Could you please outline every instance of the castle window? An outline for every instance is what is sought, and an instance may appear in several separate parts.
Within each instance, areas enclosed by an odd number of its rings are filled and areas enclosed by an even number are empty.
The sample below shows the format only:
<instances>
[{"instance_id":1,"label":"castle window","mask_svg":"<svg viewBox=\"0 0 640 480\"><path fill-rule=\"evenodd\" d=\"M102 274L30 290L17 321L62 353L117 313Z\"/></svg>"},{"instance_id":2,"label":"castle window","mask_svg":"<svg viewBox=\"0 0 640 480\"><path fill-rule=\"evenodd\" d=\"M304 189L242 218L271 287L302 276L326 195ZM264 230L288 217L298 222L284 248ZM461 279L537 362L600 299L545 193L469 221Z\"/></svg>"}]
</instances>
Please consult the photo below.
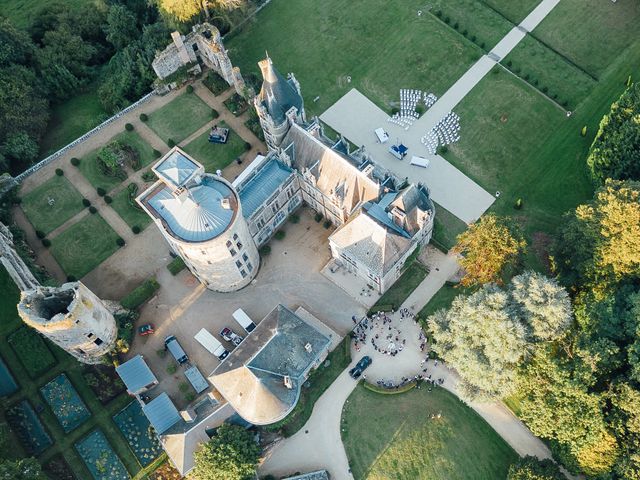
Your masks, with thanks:
<instances>
[{"instance_id":1,"label":"castle window","mask_svg":"<svg viewBox=\"0 0 640 480\"><path fill-rule=\"evenodd\" d=\"M94 343L98 346L100 346L103 342L100 338L96 338L94 341Z\"/></svg>"},{"instance_id":2,"label":"castle window","mask_svg":"<svg viewBox=\"0 0 640 480\"><path fill-rule=\"evenodd\" d=\"M244 245L240 242L237 242L236 245L238 249L241 249L243 246Z\"/></svg>"},{"instance_id":3,"label":"castle window","mask_svg":"<svg viewBox=\"0 0 640 480\"><path fill-rule=\"evenodd\" d=\"M251 263L249 262L247 262L247 267L251 273L252 269L253 271L253 267Z\"/></svg>"},{"instance_id":4,"label":"castle window","mask_svg":"<svg viewBox=\"0 0 640 480\"><path fill-rule=\"evenodd\" d=\"M88 333L87 336L87 338L91 339L94 335L93 333Z\"/></svg>"},{"instance_id":5,"label":"castle window","mask_svg":"<svg viewBox=\"0 0 640 480\"><path fill-rule=\"evenodd\" d=\"M243 261L247 262L249 259L246 253L243 253L242 256Z\"/></svg>"},{"instance_id":6,"label":"castle window","mask_svg":"<svg viewBox=\"0 0 640 480\"><path fill-rule=\"evenodd\" d=\"M246 271L243 269L241 269L240 272L243 278L245 278L247 275Z\"/></svg>"},{"instance_id":7,"label":"castle window","mask_svg":"<svg viewBox=\"0 0 640 480\"><path fill-rule=\"evenodd\" d=\"M242 263L238 260L235 262L237 267L240 268L242 267Z\"/></svg>"},{"instance_id":8,"label":"castle window","mask_svg":"<svg viewBox=\"0 0 640 480\"><path fill-rule=\"evenodd\" d=\"M234 233L233 238L233 240L238 240L238 235Z\"/></svg>"},{"instance_id":9,"label":"castle window","mask_svg":"<svg viewBox=\"0 0 640 480\"><path fill-rule=\"evenodd\" d=\"M78 348L76 349L79 354L85 354L85 352L80 348Z\"/></svg>"}]
</instances>

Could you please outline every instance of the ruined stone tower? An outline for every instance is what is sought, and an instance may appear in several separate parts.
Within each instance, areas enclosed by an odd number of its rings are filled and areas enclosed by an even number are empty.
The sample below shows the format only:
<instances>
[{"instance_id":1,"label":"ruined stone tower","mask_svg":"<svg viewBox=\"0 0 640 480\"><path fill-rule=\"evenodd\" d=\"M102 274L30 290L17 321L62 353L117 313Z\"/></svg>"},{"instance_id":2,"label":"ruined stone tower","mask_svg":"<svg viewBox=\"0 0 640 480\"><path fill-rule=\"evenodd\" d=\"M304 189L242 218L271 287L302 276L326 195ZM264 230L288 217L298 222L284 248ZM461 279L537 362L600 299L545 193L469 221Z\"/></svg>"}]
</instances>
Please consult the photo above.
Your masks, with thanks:
<instances>
[{"instance_id":1,"label":"ruined stone tower","mask_svg":"<svg viewBox=\"0 0 640 480\"><path fill-rule=\"evenodd\" d=\"M70 282L58 287L45 287L39 286L23 292L18 307L18 313L25 323L35 329L83 363L92 364L99 363L102 357L114 347L117 337L117 329L116 322L112 314L100 299L83 284L79 282Z\"/></svg>"},{"instance_id":2,"label":"ruined stone tower","mask_svg":"<svg viewBox=\"0 0 640 480\"><path fill-rule=\"evenodd\" d=\"M5 268L12 279L21 291L31 289L37 287L39 283L22 259L16 252L13 241L13 237L7 226L0 222L0 262Z\"/></svg>"},{"instance_id":3,"label":"ruined stone tower","mask_svg":"<svg viewBox=\"0 0 640 480\"><path fill-rule=\"evenodd\" d=\"M292 123L302 124L306 122L306 116L299 82L291 72L286 79L274 68L271 58L267 55L265 59L258 63L263 77L263 82L261 90L258 95L254 97L254 105L262 127L267 145L271 150L277 150L288 131Z\"/></svg>"}]
</instances>

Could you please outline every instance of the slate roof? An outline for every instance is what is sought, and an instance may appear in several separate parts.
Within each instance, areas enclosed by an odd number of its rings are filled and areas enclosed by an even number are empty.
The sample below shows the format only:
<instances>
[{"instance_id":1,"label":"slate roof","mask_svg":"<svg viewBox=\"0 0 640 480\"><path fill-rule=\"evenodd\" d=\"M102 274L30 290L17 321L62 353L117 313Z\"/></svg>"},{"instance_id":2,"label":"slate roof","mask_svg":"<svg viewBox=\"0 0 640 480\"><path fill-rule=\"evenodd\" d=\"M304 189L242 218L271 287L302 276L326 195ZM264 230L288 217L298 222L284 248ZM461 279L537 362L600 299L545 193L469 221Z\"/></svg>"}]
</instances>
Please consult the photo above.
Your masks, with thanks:
<instances>
[{"instance_id":1,"label":"slate roof","mask_svg":"<svg viewBox=\"0 0 640 480\"><path fill-rule=\"evenodd\" d=\"M182 419L177 409L165 391L157 397L143 406L143 411L154 428L159 435L163 433Z\"/></svg>"},{"instance_id":2,"label":"slate roof","mask_svg":"<svg viewBox=\"0 0 640 480\"><path fill-rule=\"evenodd\" d=\"M292 107L296 107L299 112L302 110L303 100L292 81L284 78L275 68L269 57L259 62L262 73L263 79L262 87L259 93L259 98L277 125L285 121L286 117L285 113Z\"/></svg>"},{"instance_id":3,"label":"slate roof","mask_svg":"<svg viewBox=\"0 0 640 480\"><path fill-rule=\"evenodd\" d=\"M263 425L273 423L283 418L295 407L306 372L330 346L331 340L319 331L282 305L277 305L258 325L212 374L209 379L216 388L242 417L249 422L258 425ZM284 376L289 376L293 388L287 388L284 383ZM310 353L305 347L308 343L311 348Z\"/></svg>"},{"instance_id":4,"label":"slate roof","mask_svg":"<svg viewBox=\"0 0 640 480\"><path fill-rule=\"evenodd\" d=\"M192 178L202 167L200 164L192 159L184 152L177 147L175 147L158 162L153 168L154 171L162 181L170 185L175 189L186 184L188 180Z\"/></svg>"},{"instance_id":5,"label":"slate roof","mask_svg":"<svg viewBox=\"0 0 640 480\"><path fill-rule=\"evenodd\" d=\"M292 169L274 158L265 163L253 177L242 186L239 195L244 217L249 219L279 187L286 182L293 173Z\"/></svg>"},{"instance_id":6,"label":"slate roof","mask_svg":"<svg viewBox=\"0 0 640 480\"><path fill-rule=\"evenodd\" d=\"M147 386L154 383L158 383L157 379L146 363L141 355L137 355L126 362L116 367L116 371L124 383L130 393L135 394Z\"/></svg>"}]
</instances>

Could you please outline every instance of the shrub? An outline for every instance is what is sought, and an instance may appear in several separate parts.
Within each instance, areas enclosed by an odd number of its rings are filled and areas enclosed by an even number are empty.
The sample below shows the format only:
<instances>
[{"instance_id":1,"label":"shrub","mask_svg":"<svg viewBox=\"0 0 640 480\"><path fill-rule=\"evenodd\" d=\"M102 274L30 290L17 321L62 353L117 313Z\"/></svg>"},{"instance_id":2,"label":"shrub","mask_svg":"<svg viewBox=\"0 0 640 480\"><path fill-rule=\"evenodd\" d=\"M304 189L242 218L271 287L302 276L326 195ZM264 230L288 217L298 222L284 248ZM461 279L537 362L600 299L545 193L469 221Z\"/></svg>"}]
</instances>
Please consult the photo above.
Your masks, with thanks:
<instances>
[{"instance_id":1,"label":"shrub","mask_svg":"<svg viewBox=\"0 0 640 480\"><path fill-rule=\"evenodd\" d=\"M540 82L536 79L534 79L533 82L534 86L537 86L539 83Z\"/></svg>"},{"instance_id":2,"label":"shrub","mask_svg":"<svg viewBox=\"0 0 640 480\"><path fill-rule=\"evenodd\" d=\"M119 247L123 247L125 244L125 240L120 237L116 239L116 243Z\"/></svg>"},{"instance_id":3,"label":"shrub","mask_svg":"<svg viewBox=\"0 0 640 480\"><path fill-rule=\"evenodd\" d=\"M181 257L175 257L167 266L167 268L172 275L174 276L176 275L186 268L186 265Z\"/></svg>"},{"instance_id":4,"label":"shrub","mask_svg":"<svg viewBox=\"0 0 640 480\"><path fill-rule=\"evenodd\" d=\"M166 357L168 353L167 350L163 349L158 349L157 351L156 349L156 353L160 358L164 358Z\"/></svg>"},{"instance_id":5,"label":"shrub","mask_svg":"<svg viewBox=\"0 0 640 480\"><path fill-rule=\"evenodd\" d=\"M545 86L541 88L542 92L546 94L548 91L548 87Z\"/></svg>"},{"instance_id":6,"label":"shrub","mask_svg":"<svg viewBox=\"0 0 640 480\"><path fill-rule=\"evenodd\" d=\"M82 201L83 206L85 207L89 207L91 204L90 200L86 199L88 198L83 198Z\"/></svg>"},{"instance_id":7,"label":"shrub","mask_svg":"<svg viewBox=\"0 0 640 480\"><path fill-rule=\"evenodd\" d=\"M51 240L45 238L43 239L42 240L42 244L45 248L49 248L51 245Z\"/></svg>"},{"instance_id":8,"label":"shrub","mask_svg":"<svg viewBox=\"0 0 640 480\"><path fill-rule=\"evenodd\" d=\"M176 142L173 139L169 138L167 142L167 145L171 148L175 147L176 146Z\"/></svg>"},{"instance_id":9,"label":"shrub","mask_svg":"<svg viewBox=\"0 0 640 480\"><path fill-rule=\"evenodd\" d=\"M280 230L275 233L274 238L278 240L282 240L285 238L286 234L286 232L282 230Z\"/></svg>"},{"instance_id":10,"label":"shrub","mask_svg":"<svg viewBox=\"0 0 640 480\"><path fill-rule=\"evenodd\" d=\"M444 154L448 152L448 147L446 146L441 146L437 147L437 153L440 155Z\"/></svg>"},{"instance_id":11,"label":"shrub","mask_svg":"<svg viewBox=\"0 0 640 480\"><path fill-rule=\"evenodd\" d=\"M483 50L486 49L486 44L485 42L481 42L480 45L480 46Z\"/></svg>"},{"instance_id":12,"label":"shrub","mask_svg":"<svg viewBox=\"0 0 640 480\"><path fill-rule=\"evenodd\" d=\"M330 220L325 220L324 224L323 222L323 226L326 230L327 229L331 227L332 223Z\"/></svg>"},{"instance_id":13,"label":"shrub","mask_svg":"<svg viewBox=\"0 0 640 480\"><path fill-rule=\"evenodd\" d=\"M450 23L450 19L447 15L444 19L444 21L447 25L448 24Z\"/></svg>"},{"instance_id":14,"label":"shrub","mask_svg":"<svg viewBox=\"0 0 640 480\"><path fill-rule=\"evenodd\" d=\"M321 213L317 212L314 217L314 220L318 223L323 220L323 215Z\"/></svg>"},{"instance_id":15,"label":"shrub","mask_svg":"<svg viewBox=\"0 0 640 480\"><path fill-rule=\"evenodd\" d=\"M192 85L188 85L186 88L186 92L190 94L194 92L194 87Z\"/></svg>"},{"instance_id":16,"label":"shrub","mask_svg":"<svg viewBox=\"0 0 640 480\"><path fill-rule=\"evenodd\" d=\"M212 108L211 113L213 119L215 119L219 117L219 112L215 109Z\"/></svg>"},{"instance_id":17,"label":"shrub","mask_svg":"<svg viewBox=\"0 0 640 480\"><path fill-rule=\"evenodd\" d=\"M191 402L196 399L194 392L186 392L188 393L184 394L185 399L189 402Z\"/></svg>"},{"instance_id":18,"label":"shrub","mask_svg":"<svg viewBox=\"0 0 640 480\"><path fill-rule=\"evenodd\" d=\"M457 22L453 25L454 29L458 30L459 28L459 23Z\"/></svg>"},{"instance_id":19,"label":"shrub","mask_svg":"<svg viewBox=\"0 0 640 480\"><path fill-rule=\"evenodd\" d=\"M102 195L103 197L106 193L105 189L101 187L97 187L97 189L96 190L98 195L102 197Z\"/></svg>"},{"instance_id":20,"label":"shrub","mask_svg":"<svg viewBox=\"0 0 640 480\"><path fill-rule=\"evenodd\" d=\"M500 72L500 68L496 66L496 67L493 68L492 71L493 74L499 74Z\"/></svg>"},{"instance_id":21,"label":"shrub","mask_svg":"<svg viewBox=\"0 0 640 480\"><path fill-rule=\"evenodd\" d=\"M67 281L69 282L73 282L77 281L76 277L72 275L68 275L70 276L67 276Z\"/></svg>"},{"instance_id":22,"label":"shrub","mask_svg":"<svg viewBox=\"0 0 640 480\"><path fill-rule=\"evenodd\" d=\"M265 245L260 248L259 252L261 256L266 256L270 254L271 252L271 246L269 245Z\"/></svg>"},{"instance_id":23,"label":"shrub","mask_svg":"<svg viewBox=\"0 0 640 480\"><path fill-rule=\"evenodd\" d=\"M132 131L134 130L134 126L130 123L126 123L125 126L125 130L128 131Z\"/></svg>"},{"instance_id":24,"label":"shrub","mask_svg":"<svg viewBox=\"0 0 640 480\"><path fill-rule=\"evenodd\" d=\"M135 225L131 227L132 232L135 234L139 234L141 231L141 227L137 225Z\"/></svg>"},{"instance_id":25,"label":"shrub","mask_svg":"<svg viewBox=\"0 0 640 480\"><path fill-rule=\"evenodd\" d=\"M587 131L587 127L586 125L582 127L581 131L581 135L582 137L586 137Z\"/></svg>"},{"instance_id":26,"label":"shrub","mask_svg":"<svg viewBox=\"0 0 640 480\"><path fill-rule=\"evenodd\" d=\"M139 119L143 122L146 122L148 119L148 115L144 113L142 113L139 115Z\"/></svg>"},{"instance_id":27,"label":"shrub","mask_svg":"<svg viewBox=\"0 0 640 480\"><path fill-rule=\"evenodd\" d=\"M510 60L509 59L506 63L508 67L511 67L512 65L512 61Z\"/></svg>"},{"instance_id":28,"label":"shrub","mask_svg":"<svg viewBox=\"0 0 640 480\"><path fill-rule=\"evenodd\" d=\"M103 197L106 204L111 204L113 200L111 196L107 195L106 195Z\"/></svg>"},{"instance_id":29,"label":"shrub","mask_svg":"<svg viewBox=\"0 0 640 480\"><path fill-rule=\"evenodd\" d=\"M140 306L153 296L156 291L161 287L154 277L153 278L148 279L123 298L120 302L123 307L127 309L132 310Z\"/></svg>"},{"instance_id":30,"label":"shrub","mask_svg":"<svg viewBox=\"0 0 640 480\"><path fill-rule=\"evenodd\" d=\"M468 33L468 29L467 31L466 29L462 32L463 36L467 37Z\"/></svg>"},{"instance_id":31,"label":"shrub","mask_svg":"<svg viewBox=\"0 0 640 480\"><path fill-rule=\"evenodd\" d=\"M55 169L55 174L58 176L62 176L64 175L64 171L62 169L58 168Z\"/></svg>"},{"instance_id":32,"label":"shrub","mask_svg":"<svg viewBox=\"0 0 640 480\"><path fill-rule=\"evenodd\" d=\"M248 142L246 142L245 141L244 146L245 151L249 151L251 148L251 144Z\"/></svg>"},{"instance_id":33,"label":"shrub","mask_svg":"<svg viewBox=\"0 0 640 480\"><path fill-rule=\"evenodd\" d=\"M141 177L143 181L148 182L150 182L155 181L156 177L154 173L150 170L145 172L144 172Z\"/></svg>"},{"instance_id":34,"label":"shrub","mask_svg":"<svg viewBox=\"0 0 640 480\"><path fill-rule=\"evenodd\" d=\"M397 107L392 107L391 109L391 113L392 115L400 112L400 109Z\"/></svg>"},{"instance_id":35,"label":"shrub","mask_svg":"<svg viewBox=\"0 0 640 480\"><path fill-rule=\"evenodd\" d=\"M90 206L89 208L89 212L92 214L96 214L97 212L97 208L94 206Z\"/></svg>"},{"instance_id":36,"label":"shrub","mask_svg":"<svg viewBox=\"0 0 640 480\"><path fill-rule=\"evenodd\" d=\"M36 230L35 233L37 237L37 238L41 239L45 238L46 234L40 230Z\"/></svg>"},{"instance_id":37,"label":"shrub","mask_svg":"<svg viewBox=\"0 0 640 480\"><path fill-rule=\"evenodd\" d=\"M442 17L442 12L441 10L437 10L435 13L438 18Z\"/></svg>"},{"instance_id":38,"label":"shrub","mask_svg":"<svg viewBox=\"0 0 640 480\"><path fill-rule=\"evenodd\" d=\"M160 158L162 154L161 153L159 150L155 149L154 148L153 153L154 157L156 158Z\"/></svg>"},{"instance_id":39,"label":"shrub","mask_svg":"<svg viewBox=\"0 0 640 480\"><path fill-rule=\"evenodd\" d=\"M189 385L185 382L181 382L179 385L179 390L184 394L186 394L189 390Z\"/></svg>"},{"instance_id":40,"label":"shrub","mask_svg":"<svg viewBox=\"0 0 640 480\"><path fill-rule=\"evenodd\" d=\"M176 373L177 369L176 363L172 362L168 364L166 370L168 374L172 375Z\"/></svg>"},{"instance_id":41,"label":"shrub","mask_svg":"<svg viewBox=\"0 0 640 480\"><path fill-rule=\"evenodd\" d=\"M80 162L80 159L76 158L77 157L73 157L70 159L70 163L74 166L79 166Z\"/></svg>"},{"instance_id":42,"label":"shrub","mask_svg":"<svg viewBox=\"0 0 640 480\"><path fill-rule=\"evenodd\" d=\"M517 66L514 66L513 69L514 73L519 74L521 70L521 68Z\"/></svg>"},{"instance_id":43,"label":"shrub","mask_svg":"<svg viewBox=\"0 0 640 480\"><path fill-rule=\"evenodd\" d=\"M515 203L514 207L516 210L520 210L522 208L523 204L522 198L518 198Z\"/></svg>"},{"instance_id":44,"label":"shrub","mask_svg":"<svg viewBox=\"0 0 640 480\"><path fill-rule=\"evenodd\" d=\"M294 213L295 214L290 215L290 219L291 223L298 224L300 220L300 216L298 214Z\"/></svg>"},{"instance_id":45,"label":"shrub","mask_svg":"<svg viewBox=\"0 0 640 480\"><path fill-rule=\"evenodd\" d=\"M527 82L530 78L530 75L529 74L525 74L524 77L524 78Z\"/></svg>"},{"instance_id":46,"label":"shrub","mask_svg":"<svg viewBox=\"0 0 640 480\"><path fill-rule=\"evenodd\" d=\"M477 36L475 35L473 35L469 38L471 38L471 41L475 43L477 39Z\"/></svg>"}]
</instances>

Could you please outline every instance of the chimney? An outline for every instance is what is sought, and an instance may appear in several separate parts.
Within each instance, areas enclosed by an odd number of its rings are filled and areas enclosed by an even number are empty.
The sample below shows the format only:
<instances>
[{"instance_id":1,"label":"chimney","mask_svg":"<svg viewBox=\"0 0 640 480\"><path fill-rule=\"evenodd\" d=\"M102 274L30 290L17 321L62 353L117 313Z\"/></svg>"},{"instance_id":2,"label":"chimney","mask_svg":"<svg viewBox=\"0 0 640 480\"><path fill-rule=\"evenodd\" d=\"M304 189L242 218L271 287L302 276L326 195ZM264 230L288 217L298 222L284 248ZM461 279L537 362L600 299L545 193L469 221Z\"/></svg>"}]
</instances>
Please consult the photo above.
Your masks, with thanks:
<instances>
[{"instance_id":1,"label":"chimney","mask_svg":"<svg viewBox=\"0 0 640 480\"><path fill-rule=\"evenodd\" d=\"M312 345L309 343L308 342L305 346L305 350L309 353L312 353Z\"/></svg>"},{"instance_id":2,"label":"chimney","mask_svg":"<svg viewBox=\"0 0 640 480\"><path fill-rule=\"evenodd\" d=\"M221 201L221 205L223 209L229 210L231 207L229 198L222 198Z\"/></svg>"},{"instance_id":3,"label":"chimney","mask_svg":"<svg viewBox=\"0 0 640 480\"><path fill-rule=\"evenodd\" d=\"M286 388L291 389L293 388L293 385L290 376L288 376L288 375L284 377L284 384Z\"/></svg>"}]
</instances>

